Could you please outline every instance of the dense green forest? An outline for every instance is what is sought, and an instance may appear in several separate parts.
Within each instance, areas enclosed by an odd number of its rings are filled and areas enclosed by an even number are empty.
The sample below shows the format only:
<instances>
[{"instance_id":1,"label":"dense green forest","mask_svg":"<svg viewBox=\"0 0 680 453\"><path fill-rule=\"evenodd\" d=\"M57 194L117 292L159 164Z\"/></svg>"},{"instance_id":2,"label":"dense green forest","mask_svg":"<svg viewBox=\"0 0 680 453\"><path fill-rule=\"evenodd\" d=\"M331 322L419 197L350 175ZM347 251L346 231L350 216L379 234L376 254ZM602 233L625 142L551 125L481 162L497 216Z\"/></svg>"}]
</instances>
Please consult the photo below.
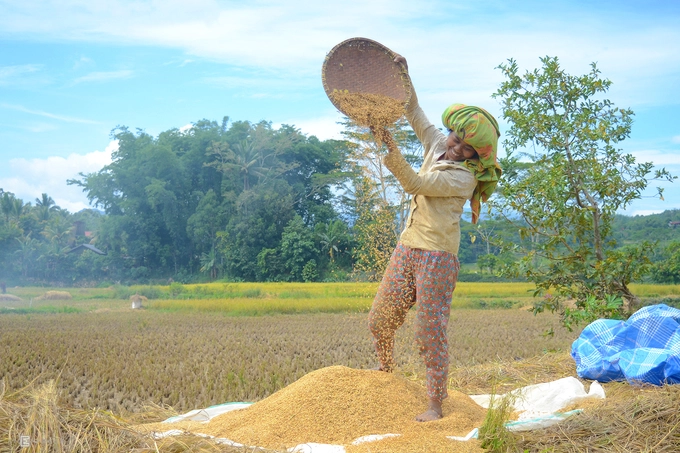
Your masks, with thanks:
<instances>
[{"instance_id":1,"label":"dense green forest","mask_svg":"<svg viewBox=\"0 0 680 453\"><path fill-rule=\"evenodd\" d=\"M35 200L22 200L0 188L0 280L8 286L31 284L60 285L106 285L117 283L228 281L341 281L379 278L382 264L395 244L409 199L388 175L368 169L380 159L380 151L365 132L347 123L346 140L319 140L287 125L274 130L270 123L231 122L225 117L222 122L199 120L189 131L167 130L156 137L120 126L111 133L120 145L108 167L68 182L82 187L94 208L72 214L55 205L48 193ZM645 216L617 216L610 248L617 248L645 240L657 241L648 281L680 283L680 225L672 227L680 218L680 210ZM494 280L500 267L517 257L502 255L494 240L499 237L520 242L518 234L508 222L487 215L477 226L463 220L459 258L463 265L460 280ZM417 166L418 145L407 125L396 124L395 135L411 161Z\"/></svg>"}]
</instances>

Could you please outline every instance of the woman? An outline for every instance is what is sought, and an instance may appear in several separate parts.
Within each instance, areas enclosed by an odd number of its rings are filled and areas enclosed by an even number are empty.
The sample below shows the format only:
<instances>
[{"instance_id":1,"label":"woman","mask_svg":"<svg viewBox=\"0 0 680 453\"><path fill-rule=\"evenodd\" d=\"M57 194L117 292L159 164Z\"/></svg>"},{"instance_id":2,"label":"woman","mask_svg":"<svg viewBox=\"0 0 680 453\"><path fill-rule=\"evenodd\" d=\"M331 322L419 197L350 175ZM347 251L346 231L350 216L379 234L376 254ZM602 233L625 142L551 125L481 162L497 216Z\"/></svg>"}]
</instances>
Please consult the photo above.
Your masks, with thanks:
<instances>
[{"instance_id":1,"label":"woman","mask_svg":"<svg viewBox=\"0 0 680 453\"><path fill-rule=\"evenodd\" d=\"M481 201L486 201L495 188L501 173L496 157L499 133L497 121L486 111L477 107L454 104L445 110L442 116L443 123L449 132L445 135L429 122L419 105L414 91L406 111L406 117L424 147L423 163L417 174L404 158L387 130L372 130L377 139L385 143L389 152L383 162L397 179L407 193L413 195L408 220L380 284L369 315L369 325L382 371L391 372L394 366L393 353L395 331L403 324L408 310L417 303L416 328L416 341L426 366L426 376L429 405L426 411L416 417L416 421L431 421L442 417L442 401L446 398L449 360L448 351L447 330L452 294L455 288L459 267L457 256L460 240L460 220L465 202L470 199L473 223L477 223ZM395 61L407 67L404 57L396 56Z\"/></svg>"}]
</instances>

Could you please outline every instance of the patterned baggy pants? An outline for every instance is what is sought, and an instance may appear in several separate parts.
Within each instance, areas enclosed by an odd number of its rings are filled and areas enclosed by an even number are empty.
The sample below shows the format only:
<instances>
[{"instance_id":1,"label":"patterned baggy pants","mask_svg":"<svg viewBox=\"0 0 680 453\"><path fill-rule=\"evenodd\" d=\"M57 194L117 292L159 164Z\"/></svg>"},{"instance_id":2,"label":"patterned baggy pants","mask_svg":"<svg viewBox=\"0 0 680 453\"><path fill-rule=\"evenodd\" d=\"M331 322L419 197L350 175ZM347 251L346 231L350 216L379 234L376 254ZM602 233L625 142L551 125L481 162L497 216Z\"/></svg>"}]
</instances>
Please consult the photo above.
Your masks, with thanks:
<instances>
[{"instance_id":1,"label":"patterned baggy pants","mask_svg":"<svg viewBox=\"0 0 680 453\"><path fill-rule=\"evenodd\" d=\"M394 366L393 356L395 332L404 322L409 309L417 303L417 310L415 328L415 340L426 366L427 395L434 400L441 401L447 397L447 387L449 360L448 352L447 329L453 292L455 288L459 269L459 263L457 256L448 252L412 249L399 243L394 251L379 287L369 315L369 327L373 335L375 348L382 369L386 371L392 370Z\"/></svg>"}]
</instances>

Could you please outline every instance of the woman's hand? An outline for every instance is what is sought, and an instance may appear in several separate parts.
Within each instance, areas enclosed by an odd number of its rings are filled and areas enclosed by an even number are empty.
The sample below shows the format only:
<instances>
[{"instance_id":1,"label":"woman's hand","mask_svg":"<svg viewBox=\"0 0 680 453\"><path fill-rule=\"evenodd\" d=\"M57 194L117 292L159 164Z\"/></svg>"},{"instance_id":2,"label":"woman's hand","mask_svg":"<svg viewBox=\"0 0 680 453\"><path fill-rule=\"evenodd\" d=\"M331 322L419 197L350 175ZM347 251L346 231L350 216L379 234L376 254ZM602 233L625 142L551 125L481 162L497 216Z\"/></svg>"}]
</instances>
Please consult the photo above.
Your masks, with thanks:
<instances>
[{"instance_id":1,"label":"woman's hand","mask_svg":"<svg viewBox=\"0 0 680 453\"><path fill-rule=\"evenodd\" d=\"M402 56L398 54L397 53L393 60L395 63L399 63L403 65L408 72L408 65L406 59Z\"/></svg>"}]
</instances>

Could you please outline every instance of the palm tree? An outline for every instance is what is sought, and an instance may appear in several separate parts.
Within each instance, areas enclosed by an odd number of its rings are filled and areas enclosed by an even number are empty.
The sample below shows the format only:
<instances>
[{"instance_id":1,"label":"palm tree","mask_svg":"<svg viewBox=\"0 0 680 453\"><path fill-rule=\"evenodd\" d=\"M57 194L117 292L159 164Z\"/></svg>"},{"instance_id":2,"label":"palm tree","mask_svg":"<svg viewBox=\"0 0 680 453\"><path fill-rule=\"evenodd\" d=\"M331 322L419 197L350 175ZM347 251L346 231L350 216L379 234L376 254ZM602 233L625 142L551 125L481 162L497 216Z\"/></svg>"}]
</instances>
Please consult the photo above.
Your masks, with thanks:
<instances>
[{"instance_id":1,"label":"palm tree","mask_svg":"<svg viewBox=\"0 0 680 453\"><path fill-rule=\"evenodd\" d=\"M261 166L263 160L261 155L254 147L253 143L247 140L244 140L234 146L234 150L229 153L227 162L223 163L225 167L237 171L243 175L244 187L244 191L249 190L249 180L251 176L263 177L266 176L266 168Z\"/></svg>"},{"instance_id":2,"label":"palm tree","mask_svg":"<svg viewBox=\"0 0 680 453\"><path fill-rule=\"evenodd\" d=\"M9 222L9 218L12 213L14 205L14 196L8 192L4 192L0 198L0 209L5 216L7 224Z\"/></svg>"},{"instance_id":3,"label":"palm tree","mask_svg":"<svg viewBox=\"0 0 680 453\"><path fill-rule=\"evenodd\" d=\"M201 265L200 272L209 273L211 280L217 279L218 267L218 260L217 253L213 247L208 253L202 253L200 257L200 263Z\"/></svg>"},{"instance_id":4,"label":"palm tree","mask_svg":"<svg viewBox=\"0 0 680 453\"><path fill-rule=\"evenodd\" d=\"M214 142L208 150L207 155L214 155L214 160L203 165L215 167L219 171L225 174L229 172L235 171L242 174L244 191L250 190L250 176L266 177L269 169L264 166L264 162L269 156L256 149L253 143L246 139L235 145L233 151L226 142Z\"/></svg>"},{"instance_id":5,"label":"palm tree","mask_svg":"<svg viewBox=\"0 0 680 453\"><path fill-rule=\"evenodd\" d=\"M43 192L41 198L36 198L36 208L38 208L39 216L38 214L39 220L45 221L49 220L50 214L60 209L56 204L52 198Z\"/></svg>"},{"instance_id":6,"label":"palm tree","mask_svg":"<svg viewBox=\"0 0 680 453\"><path fill-rule=\"evenodd\" d=\"M19 242L19 248L14 253L18 258L18 265L24 278L28 275L28 269L30 264L39 244L37 240L30 238L30 232L27 236L15 239Z\"/></svg>"},{"instance_id":7,"label":"palm tree","mask_svg":"<svg viewBox=\"0 0 680 453\"><path fill-rule=\"evenodd\" d=\"M344 237L344 222L337 220L323 226L325 230L317 234L318 237L322 246L323 251L327 249L329 254L331 263L334 263L334 252L339 253L339 248L338 248Z\"/></svg>"},{"instance_id":8,"label":"palm tree","mask_svg":"<svg viewBox=\"0 0 680 453\"><path fill-rule=\"evenodd\" d=\"M31 204L24 204L22 199L16 198L15 197L12 209L12 215L18 223L19 219L23 213L25 208Z\"/></svg>"},{"instance_id":9,"label":"palm tree","mask_svg":"<svg viewBox=\"0 0 680 453\"><path fill-rule=\"evenodd\" d=\"M59 246L65 246L71 232L71 228L64 219L59 217L54 217L48 224L44 229L42 233L50 242Z\"/></svg>"},{"instance_id":10,"label":"palm tree","mask_svg":"<svg viewBox=\"0 0 680 453\"><path fill-rule=\"evenodd\" d=\"M7 192L3 192L0 196L0 210L4 216L7 223L10 224L10 220L13 219L15 224L18 224L20 218L23 213L24 209L27 205L24 205L23 200L15 197L13 193Z\"/></svg>"}]
</instances>

